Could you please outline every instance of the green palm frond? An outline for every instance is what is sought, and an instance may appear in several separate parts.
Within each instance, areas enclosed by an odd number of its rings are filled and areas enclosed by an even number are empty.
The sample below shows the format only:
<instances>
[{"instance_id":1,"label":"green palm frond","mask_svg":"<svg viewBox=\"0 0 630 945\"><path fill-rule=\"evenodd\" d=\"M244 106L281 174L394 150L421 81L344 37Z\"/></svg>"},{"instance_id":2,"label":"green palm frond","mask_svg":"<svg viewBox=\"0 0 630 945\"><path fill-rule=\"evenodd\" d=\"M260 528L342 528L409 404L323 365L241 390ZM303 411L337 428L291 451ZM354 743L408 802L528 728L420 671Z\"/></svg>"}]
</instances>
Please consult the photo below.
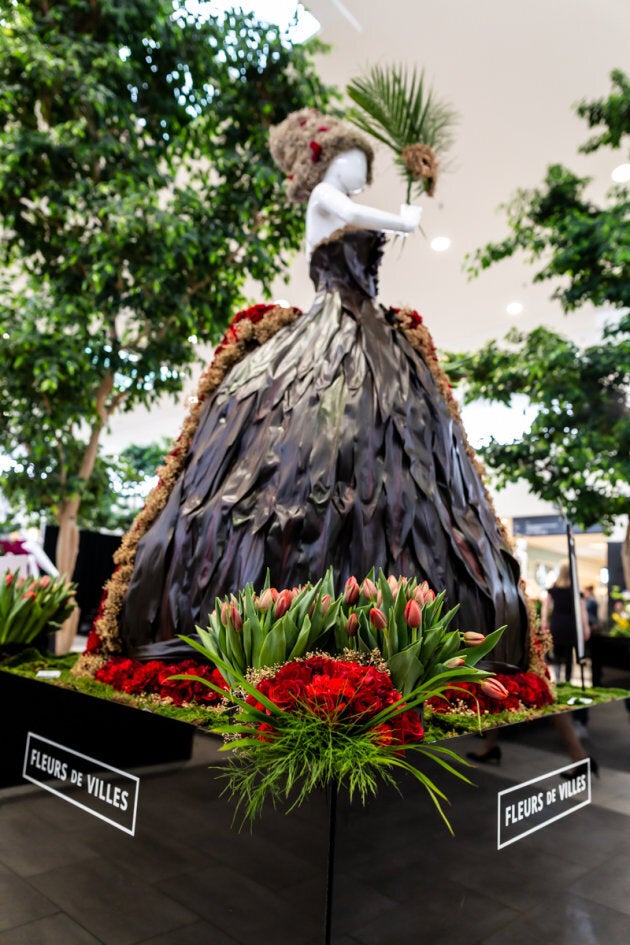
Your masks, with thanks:
<instances>
[{"instance_id":1,"label":"green palm frond","mask_svg":"<svg viewBox=\"0 0 630 945\"><path fill-rule=\"evenodd\" d=\"M400 161L401 152L406 146L419 143L426 144L436 152L441 154L450 148L454 141L454 129L458 116L450 105L437 99L432 89L427 87L423 70L412 69L399 65L387 66L374 66L366 75L355 78L347 86L346 91L355 106L348 111L347 118L359 128L393 150L402 173L409 183L409 176Z\"/></svg>"},{"instance_id":2,"label":"green palm frond","mask_svg":"<svg viewBox=\"0 0 630 945\"><path fill-rule=\"evenodd\" d=\"M349 111L348 118L359 127L399 153L406 146L420 141L441 152L447 150L454 141L453 127L457 119L457 114L451 106L437 100L432 89L426 87L424 71L409 70L404 66L374 66L367 75L353 79L347 86L347 93L357 107Z\"/></svg>"}]
</instances>

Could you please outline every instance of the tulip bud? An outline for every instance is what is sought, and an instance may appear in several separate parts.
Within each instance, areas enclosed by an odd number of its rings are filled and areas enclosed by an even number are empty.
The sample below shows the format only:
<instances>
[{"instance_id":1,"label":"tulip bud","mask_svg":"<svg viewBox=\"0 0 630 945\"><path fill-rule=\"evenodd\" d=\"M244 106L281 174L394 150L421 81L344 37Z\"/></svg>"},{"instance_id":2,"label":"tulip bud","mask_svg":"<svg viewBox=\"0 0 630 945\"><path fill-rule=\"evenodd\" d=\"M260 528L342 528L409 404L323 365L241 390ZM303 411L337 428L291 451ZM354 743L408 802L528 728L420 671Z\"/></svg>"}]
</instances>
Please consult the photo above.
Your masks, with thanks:
<instances>
[{"instance_id":1,"label":"tulip bud","mask_svg":"<svg viewBox=\"0 0 630 945\"><path fill-rule=\"evenodd\" d=\"M322 614L326 614L330 606L331 598L329 594L326 594L321 600L321 604Z\"/></svg>"},{"instance_id":2,"label":"tulip bud","mask_svg":"<svg viewBox=\"0 0 630 945\"><path fill-rule=\"evenodd\" d=\"M347 605L354 605L358 600L360 593L360 588L358 582L354 576L350 576L346 582L344 593L344 600Z\"/></svg>"},{"instance_id":3,"label":"tulip bud","mask_svg":"<svg viewBox=\"0 0 630 945\"><path fill-rule=\"evenodd\" d=\"M274 612L276 619L281 618L288 610L293 600L293 596L291 590L285 589L279 593L275 605L275 610Z\"/></svg>"},{"instance_id":4,"label":"tulip bud","mask_svg":"<svg viewBox=\"0 0 630 945\"><path fill-rule=\"evenodd\" d=\"M22 594L22 599L27 600L35 600L37 596L34 590L29 590Z\"/></svg>"},{"instance_id":5,"label":"tulip bud","mask_svg":"<svg viewBox=\"0 0 630 945\"><path fill-rule=\"evenodd\" d=\"M469 646L474 646L482 644L486 639L484 635L480 633L473 631L467 631L462 634L462 639L465 644Z\"/></svg>"},{"instance_id":6,"label":"tulip bud","mask_svg":"<svg viewBox=\"0 0 630 945\"><path fill-rule=\"evenodd\" d=\"M351 613L348 618L346 622L345 629L346 634L350 637L354 637L357 635L359 626L359 619L357 613Z\"/></svg>"},{"instance_id":7,"label":"tulip bud","mask_svg":"<svg viewBox=\"0 0 630 945\"><path fill-rule=\"evenodd\" d=\"M46 589L51 583L51 579L48 575L41 577L39 581L39 585L41 589Z\"/></svg>"},{"instance_id":8,"label":"tulip bud","mask_svg":"<svg viewBox=\"0 0 630 945\"><path fill-rule=\"evenodd\" d=\"M269 610L273 603L273 596L271 588L266 588L260 596L258 602L258 606L260 610L265 611Z\"/></svg>"},{"instance_id":9,"label":"tulip bud","mask_svg":"<svg viewBox=\"0 0 630 945\"><path fill-rule=\"evenodd\" d=\"M394 597L398 592L400 584L398 579L393 575L388 575L387 582Z\"/></svg>"},{"instance_id":10,"label":"tulip bud","mask_svg":"<svg viewBox=\"0 0 630 945\"><path fill-rule=\"evenodd\" d=\"M15 573L9 572L7 572L5 576L5 586L9 587L13 582L15 578Z\"/></svg>"},{"instance_id":11,"label":"tulip bud","mask_svg":"<svg viewBox=\"0 0 630 945\"><path fill-rule=\"evenodd\" d=\"M376 599L378 593L376 585L369 578L365 578L363 582L361 587L361 591L364 597L368 599Z\"/></svg>"},{"instance_id":12,"label":"tulip bud","mask_svg":"<svg viewBox=\"0 0 630 945\"><path fill-rule=\"evenodd\" d=\"M421 607L430 602L435 601L435 593L429 586L426 580L415 588L414 593L414 599L419 603Z\"/></svg>"},{"instance_id":13,"label":"tulip bud","mask_svg":"<svg viewBox=\"0 0 630 945\"><path fill-rule=\"evenodd\" d=\"M449 668L456 668L461 666L466 665L465 660L461 657L453 657L445 662L445 666Z\"/></svg>"},{"instance_id":14,"label":"tulip bud","mask_svg":"<svg viewBox=\"0 0 630 945\"><path fill-rule=\"evenodd\" d=\"M237 608L235 603L233 601L230 606L229 614L230 620L235 631L240 632L243 626L243 621L240 613Z\"/></svg>"},{"instance_id":15,"label":"tulip bud","mask_svg":"<svg viewBox=\"0 0 630 945\"><path fill-rule=\"evenodd\" d=\"M500 700L506 699L509 695L509 692L503 684L497 679L492 677L483 679L480 684L482 692L487 696L493 699Z\"/></svg>"},{"instance_id":16,"label":"tulip bud","mask_svg":"<svg viewBox=\"0 0 630 945\"><path fill-rule=\"evenodd\" d=\"M229 617L229 606L228 602L223 602L221 606L220 613L220 618L222 625L227 626Z\"/></svg>"},{"instance_id":17,"label":"tulip bud","mask_svg":"<svg viewBox=\"0 0 630 945\"><path fill-rule=\"evenodd\" d=\"M379 608L370 608L369 618L370 622L375 629L382 630L386 628L387 624L387 619L384 613Z\"/></svg>"},{"instance_id":18,"label":"tulip bud","mask_svg":"<svg viewBox=\"0 0 630 945\"><path fill-rule=\"evenodd\" d=\"M410 599L407 604L404 611L404 620L407 625L412 628L417 628L421 626L422 620L422 613L419 605L414 599Z\"/></svg>"}]
</instances>

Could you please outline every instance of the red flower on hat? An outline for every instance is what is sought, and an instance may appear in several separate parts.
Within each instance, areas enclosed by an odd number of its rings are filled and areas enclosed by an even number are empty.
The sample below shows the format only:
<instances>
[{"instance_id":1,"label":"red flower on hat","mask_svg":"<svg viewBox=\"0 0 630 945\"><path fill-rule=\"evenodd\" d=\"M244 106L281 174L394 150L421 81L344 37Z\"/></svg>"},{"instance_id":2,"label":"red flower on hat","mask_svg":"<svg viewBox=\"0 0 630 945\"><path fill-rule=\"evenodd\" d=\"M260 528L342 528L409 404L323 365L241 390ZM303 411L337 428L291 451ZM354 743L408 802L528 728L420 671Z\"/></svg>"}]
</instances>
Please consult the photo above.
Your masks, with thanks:
<instances>
[{"instance_id":1,"label":"red flower on hat","mask_svg":"<svg viewBox=\"0 0 630 945\"><path fill-rule=\"evenodd\" d=\"M315 163L319 161L321 155L322 147L317 141L313 140L309 142L309 147L311 150L311 160Z\"/></svg>"}]
</instances>

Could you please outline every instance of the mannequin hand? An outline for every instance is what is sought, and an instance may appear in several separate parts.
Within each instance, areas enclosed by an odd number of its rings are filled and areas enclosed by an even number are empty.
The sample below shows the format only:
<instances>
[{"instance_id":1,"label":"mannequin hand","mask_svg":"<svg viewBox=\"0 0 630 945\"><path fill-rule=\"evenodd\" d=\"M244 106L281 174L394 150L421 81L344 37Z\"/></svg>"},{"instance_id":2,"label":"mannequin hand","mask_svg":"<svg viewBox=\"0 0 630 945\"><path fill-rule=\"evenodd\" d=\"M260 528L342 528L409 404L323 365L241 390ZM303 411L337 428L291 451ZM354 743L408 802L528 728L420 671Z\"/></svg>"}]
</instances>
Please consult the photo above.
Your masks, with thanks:
<instances>
[{"instance_id":1,"label":"mannequin hand","mask_svg":"<svg viewBox=\"0 0 630 945\"><path fill-rule=\"evenodd\" d=\"M410 232L416 229L419 225L422 213L422 208L418 206L407 204L403 204L400 208L400 215L406 230Z\"/></svg>"}]
</instances>

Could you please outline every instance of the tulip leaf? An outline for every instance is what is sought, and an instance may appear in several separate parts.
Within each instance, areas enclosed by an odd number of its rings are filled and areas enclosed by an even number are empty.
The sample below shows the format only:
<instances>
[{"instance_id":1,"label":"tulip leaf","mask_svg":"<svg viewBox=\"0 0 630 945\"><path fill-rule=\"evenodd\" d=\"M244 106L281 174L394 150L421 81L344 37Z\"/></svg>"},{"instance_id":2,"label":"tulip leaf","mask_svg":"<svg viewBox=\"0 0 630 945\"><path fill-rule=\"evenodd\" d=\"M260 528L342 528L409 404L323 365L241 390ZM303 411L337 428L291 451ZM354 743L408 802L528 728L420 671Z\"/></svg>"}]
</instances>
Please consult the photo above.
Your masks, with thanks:
<instances>
[{"instance_id":1,"label":"tulip leaf","mask_svg":"<svg viewBox=\"0 0 630 945\"><path fill-rule=\"evenodd\" d=\"M271 629L265 638L261 647L257 667L271 666L286 659L286 650L287 652L286 640L282 622L277 622Z\"/></svg>"}]
</instances>

